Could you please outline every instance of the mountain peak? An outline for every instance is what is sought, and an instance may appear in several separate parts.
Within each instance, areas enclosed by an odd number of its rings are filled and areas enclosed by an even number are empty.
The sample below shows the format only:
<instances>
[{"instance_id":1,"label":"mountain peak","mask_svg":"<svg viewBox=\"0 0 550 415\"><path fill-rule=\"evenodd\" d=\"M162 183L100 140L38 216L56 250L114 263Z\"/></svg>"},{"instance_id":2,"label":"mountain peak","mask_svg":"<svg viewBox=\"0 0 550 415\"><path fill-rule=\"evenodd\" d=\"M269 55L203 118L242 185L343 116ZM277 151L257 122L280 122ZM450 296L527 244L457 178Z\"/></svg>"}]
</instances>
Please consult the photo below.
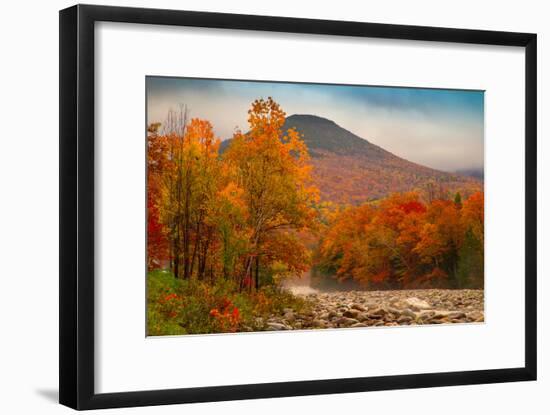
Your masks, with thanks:
<instances>
[{"instance_id":1,"label":"mountain peak","mask_svg":"<svg viewBox=\"0 0 550 415\"><path fill-rule=\"evenodd\" d=\"M315 115L307 114L295 114L286 118L283 130L294 128L301 133L312 155L325 151L341 154L352 154L358 152L364 154L374 152L379 152L381 149L362 138L345 129L338 125L332 120Z\"/></svg>"},{"instance_id":2,"label":"mountain peak","mask_svg":"<svg viewBox=\"0 0 550 415\"><path fill-rule=\"evenodd\" d=\"M329 119L315 115L311 114L294 114L287 117L286 118L287 121L299 120L303 120L315 122L322 122L335 125L337 124L333 121Z\"/></svg>"}]
</instances>

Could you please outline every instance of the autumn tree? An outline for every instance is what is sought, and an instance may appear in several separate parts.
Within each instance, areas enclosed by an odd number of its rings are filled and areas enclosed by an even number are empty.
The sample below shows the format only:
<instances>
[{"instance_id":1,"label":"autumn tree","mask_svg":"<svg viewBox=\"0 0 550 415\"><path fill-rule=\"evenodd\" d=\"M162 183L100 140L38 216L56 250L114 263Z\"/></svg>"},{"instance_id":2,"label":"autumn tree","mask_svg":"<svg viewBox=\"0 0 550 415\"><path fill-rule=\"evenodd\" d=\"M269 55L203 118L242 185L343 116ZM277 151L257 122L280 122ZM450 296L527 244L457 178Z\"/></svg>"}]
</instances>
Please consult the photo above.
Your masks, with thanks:
<instances>
[{"instance_id":1,"label":"autumn tree","mask_svg":"<svg viewBox=\"0 0 550 415\"><path fill-rule=\"evenodd\" d=\"M182 157L184 142L184 136L188 120L186 107L181 106L179 112L170 110L165 121L162 125L162 134L157 137L158 149L148 148L148 155L154 156L158 160L159 180L160 191L158 197L158 203L160 207L160 218L164 226L169 239L170 259L170 266L176 278L180 278L180 267L182 247L181 238L182 196Z\"/></svg>"},{"instance_id":2,"label":"autumn tree","mask_svg":"<svg viewBox=\"0 0 550 415\"><path fill-rule=\"evenodd\" d=\"M460 218L460 206L453 201L440 199L432 202L429 206L426 215L426 222L420 234L420 240L415 250L422 258L425 263L432 265L435 272L433 277L440 277L444 276L451 279L454 285L457 285L458 260L459 251L464 234Z\"/></svg>"},{"instance_id":3,"label":"autumn tree","mask_svg":"<svg viewBox=\"0 0 550 415\"><path fill-rule=\"evenodd\" d=\"M247 253L244 259L243 275L240 282L241 288L254 279L257 288L259 284L258 274L265 254L263 248L271 238L281 238L280 233L286 233L308 226L316 213L311 204L318 199L318 192L311 182L311 167L307 148L297 131L293 129L282 131L286 114L272 98L255 100L248 114L249 131L245 134L239 131L235 133L231 144L224 157L226 161L234 171L236 184L242 191L242 198L247 210L246 223L249 231ZM306 249L297 244L294 249Z\"/></svg>"},{"instance_id":4,"label":"autumn tree","mask_svg":"<svg viewBox=\"0 0 550 415\"><path fill-rule=\"evenodd\" d=\"M169 245L167 232L161 220L160 214L161 208L162 177L166 164L167 140L159 134L160 123L155 123L148 126L147 133L147 266L149 270L161 267L163 262L169 259Z\"/></svg>"},{"instance_id":5,"label":"autumn tree","mask_svg":"<svg viewBox=\"0 0 550 415\"><path fill-rule=\"evenodd\" d=\"M167 229L171 245L172 269L176 278L189 279L194 273L200 278L204 277L207 267L208 254L213 242L215 231L207 219L209 203L213 201L217 190L219 163L218 151L220 140L214 136L212 125L206 120L194 119L188 122L187 111L183 109L178 113L170 112L164 126L164 134L161 139L163 143L161 154L162 166L160 178L161 185L160 198L160 216Z\"/></svg>"},{"instance_id":6,"label":"autumn tree","mask_svg":"<svg viewBox=\"0 0 550 415\"><path fill-rule=\"evenodd\" d=\"M298 273L306 269L309 258L308 250L296 235L297 231L312 226L316 213L314 205L318 198L318 192L311 182L308 150L299 134L294 130L282 131L285 114L277 103L270 99L255 101L249 113L249 129L248 133L236 132L230 147L222 159L218 153L220 141L214 136L212 125L208 121L197 119L188 120L186 108L181 108L179 113L171 111L162 127L162 133L158 133L159 125L152 126L152 138L148 153L150 169L150 208L151 225L148 237L153 248L157 233L164 236L165 245L169 245L172 271L177 278L215 279L220 276L236 280L241 288L254 285L259 289L260 269L266 270L276 263L285 268L285 272Z\"/></svg>"},{"instance_id":7,"label":"autumn tree","mask_svg":"<svg viewBox=\"0 0 550 415\"><path fill-rule=\"evenodd\" d=\"M217 194L214 202L209 205L209 211L210 225L215 226L220 245L219 257L221 265L221 274L224 279L232 279L240 281L240 274L239 259L246 254L248 247L249 231L247 228L247 209L243 196L243 189L239 188L232 179L232 175L226 165L224 165L221 174L222 185Z\"/></svg>"},{"instance_id":8,"label":"autumn tree","mask_svg":"<svg viewBox=\"0 0 550 415\"><path fill-rule=\"evenodd\" d=\"M344 281L348 279L354 279L366 285L378 279L385 279L386 273L390 266L388 259L370 244L372 235L370 231L375 214L375 209L371 206L366 204L355 208L350 207L335 213L332 217L333 225L329 227L323 238L320 246L321 260L319 264L326 272L335 274L340 281Z\"/></svg>"},{"instance_id":9,"label":"autumn tree","mask_svg":"<svg viewBox=\"0 0 550 415\"><path fill-rule=\"evenodd\" d=\"M420 259L414 248L419 240L419 230L423 223L426 210L425 205L421 202L418 194L413 192L398 194L394 194L381 202L378 213L371 228L375 236L375 245L382 249L392 265L393 271L387 277L390 281L392 286L401 285L407 286L419 272Z\"/></svg>"},{"instance_id":10,"label":"autumn tree","mask_svg":"<svg viewBox=\"0 0 550 415\"><path fill-rule=\"evenodd\" d=\"M193 274L196 261L197 267L197 275L199 279L204 278L207 267L208 255L214 240L216 231L214 222L209 217L211 206L215 201L219 186L220 162L218 156L220 140L214 136L212 125L208 121L197 119L192 119L185 136L185 147L186 151L184 155L185 177L185 197L186 203L184 211L184 228L187 244L184 244L184 269L189 277ZM191 253L188 246L193 245Z\"/></svg>"},{"instance_id":11,"label":"autumn tree","mask_svg":"<svg viewBox=\"0 0 550 415\"><path fill-rule=\"evenodd\" d=\"M468 198L463 207L462 212L462 225L465 232L464 239L460 250L458 268L458 279L460 287L468 287L483 288L484 284L483 273L484 265L484 197L482 192L476 192Z\"/></svg>"},{"instance_id":12,"label":"autumn tree","mask_svg":"<svg viewBox=\"0 0 550 415\"><path fill-rule=\"evenodd\" d=\"M316 266L326 274L335 275L339 280L352 279L368 286L383 288L400 288L426 286L471 287L483 286L483 193L475 193L463 202L461 196L455 195L454 200L435 199L425 205L418 193L411 192L392 195L384 200L342 210L332 215L322 238L316 258Z\"/></svg>"}]
</instances>

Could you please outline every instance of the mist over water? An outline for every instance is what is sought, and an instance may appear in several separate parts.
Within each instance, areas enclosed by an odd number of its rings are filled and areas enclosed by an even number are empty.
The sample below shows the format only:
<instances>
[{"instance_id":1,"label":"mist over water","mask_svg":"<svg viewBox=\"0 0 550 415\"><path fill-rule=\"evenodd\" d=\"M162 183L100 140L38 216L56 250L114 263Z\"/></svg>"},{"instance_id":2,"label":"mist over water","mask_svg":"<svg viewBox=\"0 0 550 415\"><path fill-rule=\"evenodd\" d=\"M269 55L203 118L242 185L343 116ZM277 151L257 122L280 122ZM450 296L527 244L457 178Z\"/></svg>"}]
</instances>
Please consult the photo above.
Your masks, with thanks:
<instances>
[{"instance_id":1,"label":"mist over water","mask_svg":"<svg viewBox=\"0 0 550 415\"><path fill-rule=\"evenodd\" d=\"M304 285L291 285L283 284L283 288L289 291L293 294L295 295L306 296L310 294L316 294L321 292L320 290Z\"/></svg>"},{"instance_id":2,"label":"mist over water","mask_svg":"<svg viewBox=\"0 0 550 415\"><path fill-rule=\"evenodd\" d=\"M319 276L316 270L314 268L304 272L299 276L291 277L283 280L281 284L282 288L291 292L292 294L304 296L311 294L326 293L343 293L351 291L369 291L367 288L352 280L340 281L334 276L325 275Z\"/></svg>"},{"instance_id":3,"label":"mist over water","mask_svg":"<svg viewBox=\"0 0 550 415\"><path fill-rule=\"evenodd\" d=\"M293 277L286 279L282 282L282 287L290 292L295 295L302 295L315 294L321 292L319 289L311 287L311 277L310 270L302 273L301 277Z\"/></svg>"}]
</instances>

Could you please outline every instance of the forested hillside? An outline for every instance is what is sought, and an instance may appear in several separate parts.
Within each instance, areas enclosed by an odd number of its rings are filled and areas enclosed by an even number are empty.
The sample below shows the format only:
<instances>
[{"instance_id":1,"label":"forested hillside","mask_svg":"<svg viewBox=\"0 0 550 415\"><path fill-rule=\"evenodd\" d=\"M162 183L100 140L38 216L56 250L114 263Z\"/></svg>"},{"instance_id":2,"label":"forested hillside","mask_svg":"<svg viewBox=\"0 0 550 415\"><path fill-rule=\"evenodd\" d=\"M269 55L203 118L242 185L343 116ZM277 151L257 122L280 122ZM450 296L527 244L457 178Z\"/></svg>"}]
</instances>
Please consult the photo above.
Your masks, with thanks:
<instances>
[{"instance_id":1,"label":"forested hillside","mask_svg":"<svg viewBox=\"0 0 550 415\"><path fill-rule=\"evenodd\" d=\"M337 125L333 121L313 115L293 115L286 118L283 130L293 128L300 134L309 151L313 168L313 179L320 191L321 200L339 204L343 203L357 205L367 201L382 198L392 193L416 190L424 194L431 199L441 197L443 192L451 196L459 190L465 197L482 189L482 181L476 177L439 171L403 159ZM231 145L231 140L225 140L221 145L222 152Z\"/></svg>"}]
</instances>

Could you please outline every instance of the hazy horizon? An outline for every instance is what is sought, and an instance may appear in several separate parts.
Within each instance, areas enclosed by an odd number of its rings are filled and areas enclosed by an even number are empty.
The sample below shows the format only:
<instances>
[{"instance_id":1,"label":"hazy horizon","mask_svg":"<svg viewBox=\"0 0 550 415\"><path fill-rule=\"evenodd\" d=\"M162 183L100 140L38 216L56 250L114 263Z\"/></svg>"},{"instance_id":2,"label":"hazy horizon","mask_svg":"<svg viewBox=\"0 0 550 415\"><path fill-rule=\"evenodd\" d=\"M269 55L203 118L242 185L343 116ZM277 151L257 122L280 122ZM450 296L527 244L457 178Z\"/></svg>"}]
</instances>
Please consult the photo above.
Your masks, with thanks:
<instances>
[{"instance_id":1,"label":"hazy horizon","mask_svg":"<svg viewBox=\"0 0 550 415\"><path fill-rule=\"evenodd\" d=\"M444 171L452 171L468 169L482 169L484 165L484 92L478 91L373 86L357 86L201 79L193 78L147 77L147 122L163 122L169 109L176 109L182 104L188 107L190 117L207 119L212 123L217 136L223 140L231 138L236 128L247 131L247 112L253 100L270 96L279 103L287 115L313 115L331 120L343 128L407 160Z\"/></svg>"}]
</instances>

